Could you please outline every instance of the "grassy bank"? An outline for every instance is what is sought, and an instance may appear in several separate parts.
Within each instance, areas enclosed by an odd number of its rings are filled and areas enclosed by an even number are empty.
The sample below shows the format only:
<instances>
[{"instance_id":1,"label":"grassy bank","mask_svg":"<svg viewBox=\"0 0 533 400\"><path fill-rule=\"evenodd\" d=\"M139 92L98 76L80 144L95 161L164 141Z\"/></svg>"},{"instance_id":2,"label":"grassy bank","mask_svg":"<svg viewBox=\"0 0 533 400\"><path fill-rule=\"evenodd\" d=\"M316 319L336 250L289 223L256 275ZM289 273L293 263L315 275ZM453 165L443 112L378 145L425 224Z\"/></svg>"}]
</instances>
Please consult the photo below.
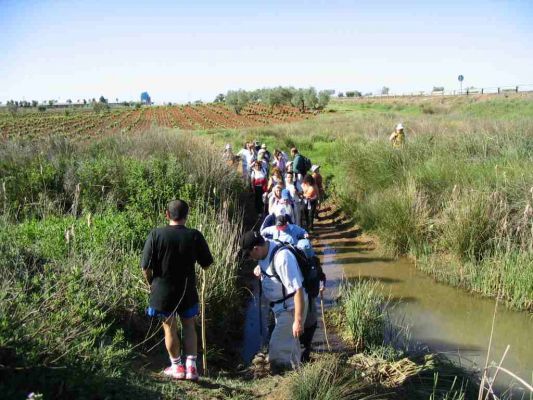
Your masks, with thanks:
<instances>
[{"instance_id":1,"label":"grassy bank","mask_svg":"<svg viewBox=\"0 0 533 400\"><path fill-rule=\"evenodd\" d=\"M31 391L43 393L46 398L115 398L162 398L169 392L173 398L185 391L168 382L156 384L139 372L135 365L161 348L162 332L155 320L151 322L144 314L148 298L148 288L143 280L139 265L141 250L148 232L156 226L165 224L163 210L171 198L184 198L192 205L188 225L200 229L210 245L216 263L206 273L206 300L208 321L209 359L213 363L221 354L219 346L226 348L218 333L223 329L229 341L239 328L235 323L241 301L236 282L237 265L235 257L241 218L234 198L242 186L235 172L220 165L218 153L202 140L183 134L153 131L142 136L109 138L85 144L55 138L43 143L7 142L1 149L0 174L2 186L0 228L0 272L2 276L0 292L0 389L6 398L24 398Z\"/></svg>"},{"instance_id":2,"label":"grassy bank","mask_svg":"<svg viewBox=\"0 0 533 400\"><path fill-rule=\"evenodd\" d=\"M393 254L409 254L418 259L417 266L440 280L486 296L501 297L511 308L533 310L533 155L533 98L521 95L508 97L471 97L379 102L375 100L333 103L330 112L313 121L255 129L246 132L224 131L203 132L216 143L231 142L238 148L243 141L257 139L286 150L294 144L315 163L323 165L322 172L346 209L365 230L377 234L387 250ZM393 149L387 139L397 121L402 121L407 128L407 145L400 150Z\"/></svg>"}]
</instances>

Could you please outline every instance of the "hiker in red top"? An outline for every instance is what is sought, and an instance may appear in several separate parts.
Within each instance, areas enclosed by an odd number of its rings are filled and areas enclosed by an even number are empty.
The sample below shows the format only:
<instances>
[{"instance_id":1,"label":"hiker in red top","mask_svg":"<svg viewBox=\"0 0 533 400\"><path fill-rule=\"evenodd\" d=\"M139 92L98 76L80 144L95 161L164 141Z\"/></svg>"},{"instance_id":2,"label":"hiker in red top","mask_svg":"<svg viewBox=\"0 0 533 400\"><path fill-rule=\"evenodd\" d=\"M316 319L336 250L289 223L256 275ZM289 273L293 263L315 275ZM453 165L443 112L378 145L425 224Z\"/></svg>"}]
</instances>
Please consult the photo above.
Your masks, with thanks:
<instances>
[{"instance_id":1,"label":"hiker in red top","mask_svg":"<svg viewBox=\"0 0 533 400\"><path fill-rule=\"evenodd\" d=\"M262 162L258 160L254 162L253 167L250 173L250 181L254 194L254 201L255 209L259 217L262 217L264 209L263 197L263 193L267 192L267 175L266 171L262 167Z\"/></svg>"}]
</instances>

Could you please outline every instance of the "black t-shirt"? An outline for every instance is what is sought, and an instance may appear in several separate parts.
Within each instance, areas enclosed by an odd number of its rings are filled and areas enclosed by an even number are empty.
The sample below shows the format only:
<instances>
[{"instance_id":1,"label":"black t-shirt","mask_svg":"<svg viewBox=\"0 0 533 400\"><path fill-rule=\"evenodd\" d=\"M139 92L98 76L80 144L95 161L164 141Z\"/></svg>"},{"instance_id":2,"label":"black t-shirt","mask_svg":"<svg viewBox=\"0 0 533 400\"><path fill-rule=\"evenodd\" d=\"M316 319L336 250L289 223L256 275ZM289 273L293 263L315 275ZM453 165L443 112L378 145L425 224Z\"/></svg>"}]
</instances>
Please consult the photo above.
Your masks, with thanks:
<instances>
[{"instance_id":1,"label":"black t-shirt","mask_svg":"<svg viewBox=\"0 0 533 400\"><path fill-rule=\"evenodd\" d=\"M195 262L199 263L202 268L206 268L214 262L208 246L202 234L197 230L180 225L169 225L164 227L154 229L148 236L144 247L141 265L143 269L151 268L153 272L153 280L151 286L150 307L163 312L170 312L174 311L183 312L198 303L198 294L196 288Z\"/></svg>"}]
</instances>

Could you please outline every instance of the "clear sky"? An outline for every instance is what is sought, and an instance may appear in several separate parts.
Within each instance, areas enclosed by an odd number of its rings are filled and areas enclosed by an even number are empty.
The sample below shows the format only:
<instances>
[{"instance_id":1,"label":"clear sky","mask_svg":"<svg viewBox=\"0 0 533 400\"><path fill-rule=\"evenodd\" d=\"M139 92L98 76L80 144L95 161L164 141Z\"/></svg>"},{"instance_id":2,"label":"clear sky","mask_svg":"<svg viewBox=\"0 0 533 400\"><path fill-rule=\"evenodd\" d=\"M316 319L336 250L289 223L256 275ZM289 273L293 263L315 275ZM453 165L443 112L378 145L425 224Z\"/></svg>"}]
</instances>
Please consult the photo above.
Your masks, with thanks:
<instances>
[{"instance_id":1,"label":"clear sky","mask_svg":"<svg viewBox=\"0 0 533 400\"><path fill-rule=\"evenodd\" d=\"M213 100L217 93L239 88L248 89L286 85L343 91L354 89L364 92L378 92L382 86L388 86L392 92L409 92L443 86L448 90L458 88L457 75L464 74L464 86L489 86L533 84L533 0L485 1L478 0L460 1L393 1L265 1L165 1L77 0L61 1L0 0L0 101L23 98L28 100L97 98L101 95L114 100L139 99L141 91L148 91L155 102L176 101Z\"/></svg>"}]
</instances>

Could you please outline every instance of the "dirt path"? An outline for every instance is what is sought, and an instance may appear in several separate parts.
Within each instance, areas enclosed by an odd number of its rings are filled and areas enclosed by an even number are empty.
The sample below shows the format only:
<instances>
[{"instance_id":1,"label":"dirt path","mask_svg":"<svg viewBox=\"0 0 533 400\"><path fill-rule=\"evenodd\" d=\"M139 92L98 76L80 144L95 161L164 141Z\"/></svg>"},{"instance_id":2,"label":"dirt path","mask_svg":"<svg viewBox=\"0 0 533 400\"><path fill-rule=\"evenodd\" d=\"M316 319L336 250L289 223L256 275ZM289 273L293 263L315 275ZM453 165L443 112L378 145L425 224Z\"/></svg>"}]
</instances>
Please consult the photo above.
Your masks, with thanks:
<instances>
[{"instance_id":1,"label":"dirt path","mask_svg":"<svg viewBox=\"0 0 533 400\"><path fill-rule=\"evenodd\" d=\"M344 276L344 271L341 264L336 263L337 256L342 253L367 250L374 250L375 246L372 240L361 234L361 230L343 214L341 210L333 204L325 203L319 211L319 218L315 220L315 228L311 235L312 243L316 253L320 260L327 279L323 301L325 309L336 307L339 294L339 287ZM328 351L320 309L319 307L319 325L314 337L313 344L314 350L319 353ZM333 327L326 326L331 352L345 352L347 349L340 339L333 331Z\"/></svg>"}]
</instances>

